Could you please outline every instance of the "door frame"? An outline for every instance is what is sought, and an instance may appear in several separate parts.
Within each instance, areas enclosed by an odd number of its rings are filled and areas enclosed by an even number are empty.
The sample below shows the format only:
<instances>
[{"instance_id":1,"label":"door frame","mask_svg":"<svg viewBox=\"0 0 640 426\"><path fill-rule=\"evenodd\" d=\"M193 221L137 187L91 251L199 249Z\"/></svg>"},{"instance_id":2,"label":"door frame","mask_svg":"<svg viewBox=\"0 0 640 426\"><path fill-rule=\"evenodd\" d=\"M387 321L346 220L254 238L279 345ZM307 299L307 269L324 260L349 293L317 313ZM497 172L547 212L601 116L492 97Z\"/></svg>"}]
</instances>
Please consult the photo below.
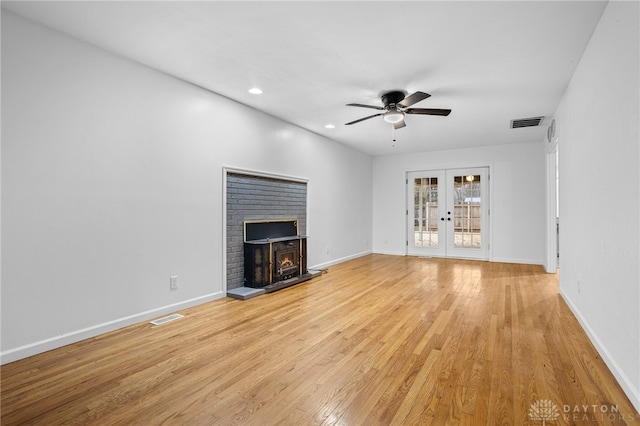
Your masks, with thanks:
<instances>
[{"instance_id":1,"label":"door frame","mask_svg":"<svg viewBox=\"0 0 640 426\"><path fill-rule=\"evenodd\" d=\"M493 257L493 217L492 213L494 200L491 195L493 192L493 163L475 165L465 165L449 164L442 167L437 166L421 169L405 171L404 175L405 185L405 198L404 202L405 216L405 256L421 256L418 254L410 253L409 242L409 238L416 238L410 234L409 228L410 223L413 219L413 214L409 215L409 201L413 199L413 191L409 195L409 178L410 174L419 173L427 173L431 172L442 171L446 176L448 171L475 169L483 168L487 170L487 183L486 190L489 201L486 206L487 216L483 223L487 227L485 235L487 240L486 257L482 257L476 260L490 261ZM447 254L445 249L445 255L423 255L426 257L436 257L443 256L453 258L467 258L466 257ZM473 257L468 258L473 259Z\"/></svg>"},{"instance_id":2,"label":"door frame","mask_svg":"<svg viewBox=\"0 0 640 426\"><path fill-rule=\"evenodd\" d=\"M557 169L559 168L558 160L559 148L558 138L549 142L549 146L546 153L547 165L547 240L546 261L544 266L547 273L556 273L558 266L558 220L556 216L558 208L558 192L556 180L559 173Z\"/></svg>"}]
</instances>

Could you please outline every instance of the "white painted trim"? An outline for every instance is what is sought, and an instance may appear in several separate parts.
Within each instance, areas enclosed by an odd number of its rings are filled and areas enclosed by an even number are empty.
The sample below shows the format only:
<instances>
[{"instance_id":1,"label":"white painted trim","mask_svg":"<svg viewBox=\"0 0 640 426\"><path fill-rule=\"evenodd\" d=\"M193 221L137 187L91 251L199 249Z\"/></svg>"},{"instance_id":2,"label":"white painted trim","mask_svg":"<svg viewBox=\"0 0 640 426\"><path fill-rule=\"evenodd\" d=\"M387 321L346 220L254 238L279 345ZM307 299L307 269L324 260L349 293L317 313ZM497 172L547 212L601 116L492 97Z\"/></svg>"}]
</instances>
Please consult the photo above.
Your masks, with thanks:
<instances>
[{"instance_id":1,"label":"white painted trim","mask_svg":"<svg viewBox=\"0 0 640 426\"><path fill-rule=\"evenodd\" d=\"M560 294L588 336L590 340L622 388L624 392L637 411L640 411L640 389L634 387L633 382L618 365L612 357L610 353L602 342L584 319L580 312L563 290L560 288Z\"/></svg>"},{"instance_id":2,"label":"white painted trim","mask_svg":"<svg viewBox=\"0 0 640 426\"><path fill-rule=\"evenodd\" d=\"M316 270L323 269L327 267L341 263L361 257L371 254L373 253L369 249L369 251L362 252L352 255L337 259L332 260L328 262L322 263L317 265L309 266L308 267L309 270Z\"/></svg>"},{"instance_id":3,"label":"white painted trim","mask_svg":"<svg viewBox=\"0 0 640 426\"><path fill-rule=\"evenodd\" d=\"M538 265L542 266L544 269L544 265L539 261L527 259L522 259L502 258L493 258L488 260L491 262L496 263L506 263L519 264Z\"/></svg>"},{"instance_id":4,"label":"white painted trim","mask_svg":"<svg viewBox=\"0 0 640 426\"><path fill-rule=\"evenodd\" d=\"M378 254L386 255L399 256L415 256L409 254L405 251L399 252L401 251L390 251L380 250L376 250L371 253Z\"/></svg>"},{"instance_id":5,"label":"white painted trim","mask_svg":"<svg viewBox=\"0 0 640 426\"><path fill-rule=\"evenodd\" d=\"M494 221L493 219L495 210L494 183L494 162L489 162L487 166L488 168L488 189L487 187L488 192L489 204L487 214L488 214L487 223L488 228L487 233L489 238L487 252L489 262L493 260L494 234Z\"/></svg>"},{"instance_id":6,"label":"white painted trim","mask_svg":"<svg viewBox=\"0 0 640 426\"><path fill-rule=\"evenodd\" d=\"M438 256L420 255L416 255L412 254L407 256L423 258L445 259L458 260L469 260L481 262L500 263L518 264L529 265L535 265L543 267L543 265L539 262L529 260L509 259L499 258L501 259L488 259L468 258L456 256Z\"/></svg>"},{"instance_id":7,"label":"white painted trim","mask_svg":"<svg viewBox=\"0 0 640 426\"><path fill-rule=\"evenodd\" d=\"M386 251L379 251L379 250L372 253L386 255L403 256L407 256L423 258L438 258L445 259L476 260L480 262L504 263L517 264L536 265L543 266L539 261L507 258L478 259L470 258L456 257L434 256L414 254L408 254L400 252Z\"/></svg>"},{"instance_id":8,"label":"white painted trim","mask_svg":"<svg viewBox=\"0 0 640 426\"><path fill-rule=\"evenodd\" d=\"M546 193L547 199L547 215L546 219L547 231L546 261L544 266L547 273L557 273L557 241L556 218L556 166L556 152L558 148L557 140L546 153L547 189Z\"/></svg>"},{"instance_id":9,"label":"white painted trim","mask_svg":"<svg viewBox=\"0 0 640 426\"><path fill-rule=\"evenodd\" d=\"M269 172L252 170L229 166L223 166L223 171L225 178L228 173L233 173L246 175L260 177L270 178L296 182L305 183L309 182L308 178L299 177L280 174Z\"/></svg>"},{"instance_id":10,"label":"white painted trim","mask_svg":"<svg viewBox=\"0 0 640 426\"><path fill-rule=\"evenodd\" d=\"M222 254L221 275L222 291L226 296L227 290L227 183L228 169L223 166L222 171L222 217L222 230L221 234L222 236L221 241L222 245L221 256Z\"/></svg>"},{"instance_id":11,"label":"white painted trim","mask_svg":"<svg viewBox=\"0 0 640 426\"><path fill-rule=\"evenodd\" d=\"M74 343L135 324L153 319L159 316L195 306L222 298L226 296L226 292L217 292L195 298L139 313L82 329L73 331L25 345L7 350L0 353L0 363L2 365Z\"/></svg>"}]
</instances>

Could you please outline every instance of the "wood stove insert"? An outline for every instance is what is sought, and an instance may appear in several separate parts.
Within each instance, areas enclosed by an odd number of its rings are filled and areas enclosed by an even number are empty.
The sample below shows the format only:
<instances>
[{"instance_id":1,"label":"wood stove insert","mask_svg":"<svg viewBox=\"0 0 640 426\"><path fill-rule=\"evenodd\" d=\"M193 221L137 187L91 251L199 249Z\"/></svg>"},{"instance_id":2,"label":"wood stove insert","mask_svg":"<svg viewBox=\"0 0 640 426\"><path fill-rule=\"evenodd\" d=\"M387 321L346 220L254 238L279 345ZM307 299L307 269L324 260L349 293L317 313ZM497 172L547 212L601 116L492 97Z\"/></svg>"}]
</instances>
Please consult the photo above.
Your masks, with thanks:
<instances>
[{"instance_id":1,"label":"wood stove insert","mask_svg":"<svg viewBox=\"0 0 640 426\"><path fill-rule=\"evenodd\" d=\"M307 237L298 235L298 221L294 219L279 220L245 221L244 262L245 287L264 288L267 293L277 290L308 280L314 276L308 273L307 266Z\"/></svg>"}]
</instances>

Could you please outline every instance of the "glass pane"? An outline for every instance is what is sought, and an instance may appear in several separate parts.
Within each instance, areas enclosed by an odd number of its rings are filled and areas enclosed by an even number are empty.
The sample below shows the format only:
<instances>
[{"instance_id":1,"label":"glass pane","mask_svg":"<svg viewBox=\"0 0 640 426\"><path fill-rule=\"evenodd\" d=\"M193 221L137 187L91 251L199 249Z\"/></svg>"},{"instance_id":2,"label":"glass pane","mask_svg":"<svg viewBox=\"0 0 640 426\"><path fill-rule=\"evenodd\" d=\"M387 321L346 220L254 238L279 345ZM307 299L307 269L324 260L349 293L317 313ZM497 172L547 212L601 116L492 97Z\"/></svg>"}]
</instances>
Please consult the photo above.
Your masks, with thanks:
<instances>
[{"instance_id":1,"label":"glass pane","mask_svg":"<svg viewBox=\"0 0 640 426\"><path fill-rule=\"evenodd\" d=\"M438 224L437 220L438 210L438 179L433 176L428 178L415 178L414 183L414 240L415 247L429 247L433 248L438 247Z\"/></svg>"},{"instance_id":2,"label":"glass pane","mask_svg":"<svg viewBox=\"0 0 640 426\"><path fill-rule=\"evenodd\" d=\"M459 248L481 248L481 210L480 175L454 176L454 247Z\"/></svg>"}]
</instances>

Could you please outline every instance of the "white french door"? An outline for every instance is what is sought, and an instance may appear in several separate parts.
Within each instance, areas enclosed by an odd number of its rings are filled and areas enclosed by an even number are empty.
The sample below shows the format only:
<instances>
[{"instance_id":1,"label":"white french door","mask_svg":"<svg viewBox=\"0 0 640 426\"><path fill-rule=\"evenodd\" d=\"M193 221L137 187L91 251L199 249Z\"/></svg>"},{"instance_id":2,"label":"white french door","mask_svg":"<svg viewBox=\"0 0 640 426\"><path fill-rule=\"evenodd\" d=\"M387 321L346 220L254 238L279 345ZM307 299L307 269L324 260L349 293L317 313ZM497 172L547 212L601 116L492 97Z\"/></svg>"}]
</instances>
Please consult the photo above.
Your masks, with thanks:
<instances>
[{"instance_id":1,"label":"white french door","mask_svg":"<svg viewBox=\"0 0 640 426\"><path fill-rule=\"evenodd\" d=\"M485 259L489 259L488 204L488 167L481 168L454 169L415 172L407 173L407 251L409 255L432 256Z\"/></svg>"}]
</instances>

